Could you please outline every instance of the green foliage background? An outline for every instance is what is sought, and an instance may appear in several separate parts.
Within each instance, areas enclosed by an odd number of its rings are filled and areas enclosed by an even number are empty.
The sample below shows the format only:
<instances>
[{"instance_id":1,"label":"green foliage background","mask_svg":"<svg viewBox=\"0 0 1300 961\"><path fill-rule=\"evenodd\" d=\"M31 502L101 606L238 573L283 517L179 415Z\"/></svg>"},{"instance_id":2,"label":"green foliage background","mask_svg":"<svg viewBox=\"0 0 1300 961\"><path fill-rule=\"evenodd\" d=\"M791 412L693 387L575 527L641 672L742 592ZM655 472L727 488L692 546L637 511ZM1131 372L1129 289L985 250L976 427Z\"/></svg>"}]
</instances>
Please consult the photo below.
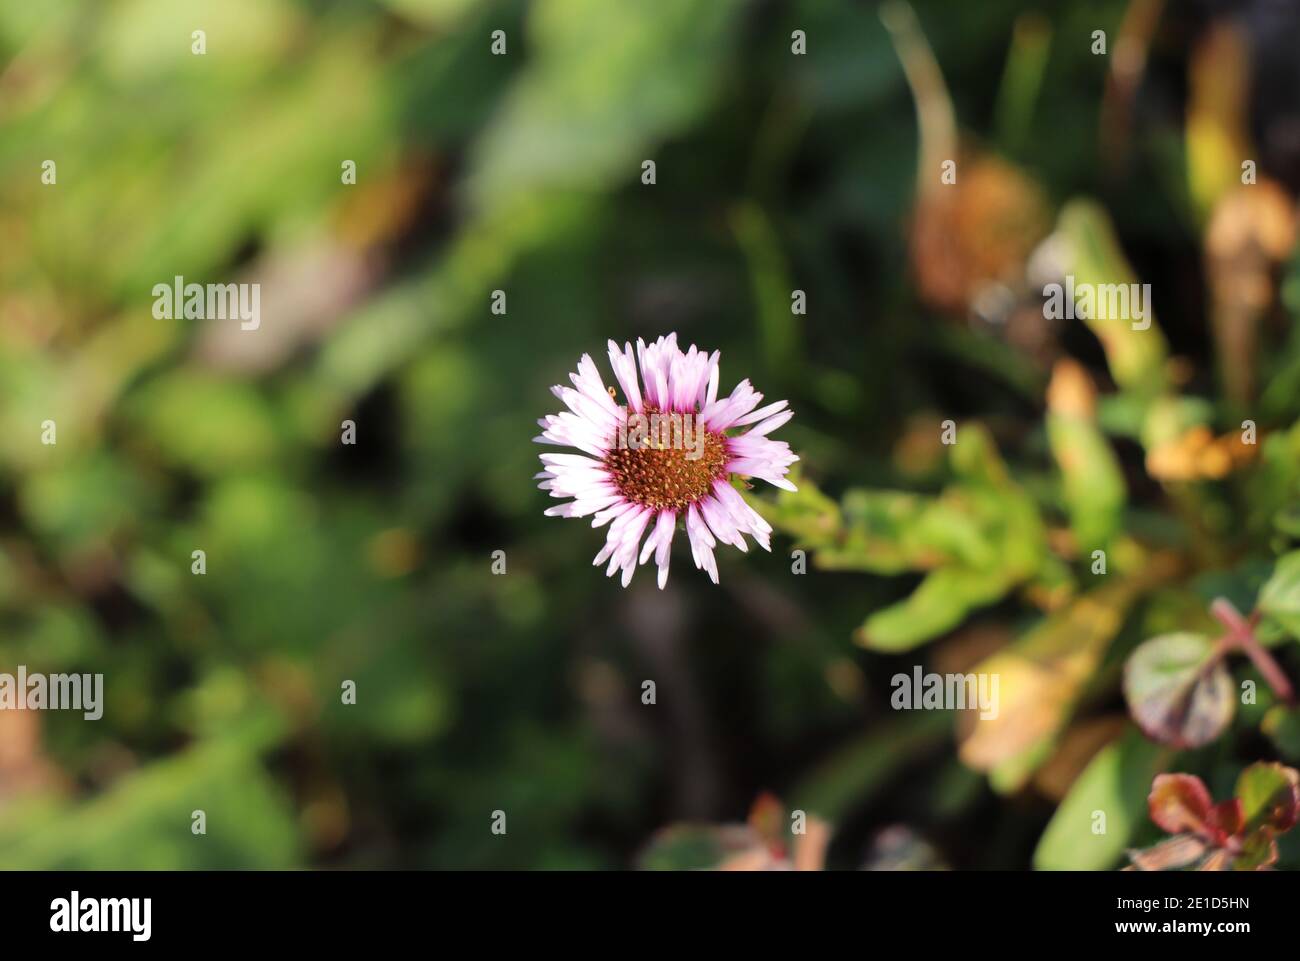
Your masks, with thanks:
<instances>
[{"instance_id":1,"label":"green foliage background","mask_svg":"<svg viewBox=\"0 0 1300 961\"><path fill-rule=\"evenodd\" d=\"M1036 176L1059 228L1100 259L1100 272L1151 267L1163 337L1197 374L1182 391L1161 385L1165 350L1134 375L1079 322L1065 344L1106 386L1098 425L1053 421L1043 404L1048 372L988 327L945 316L919 296L908 265L918 146L912 96L874 4L721 0L344 0L46 0L0 7L0 670L104 672L104 720L46 712L33 733L0 715L0 868L629 867L657 828L676 821L738 821L763 789L836 823L832 865L855 866L878 827L905 822L957 868L1116 867L1124 846L1157 838L1143 805L1156 770L1197 770L1221 794L1246 762L1300 750L1260 728L1269 703L1241 712L1223 741L1177 760L1130 729L1101 753L1062 802L1030 781L1060 732L987 776L958 758L951 715L891 711L889 677L933 655L919 644L974 624L1056 653L1090 652L1059 721L1124 713L1116 680L1127 652L1157 631L1204 628L1208 599L1226 594L1245 610L1300 532L1300 335L1274 326L1259 365L1261 460L1232 478L1166 490L1142 475L1141 436L1166 391L1173 421L1228 430L1245 415L1221 397L1200 297L1199 237L1177 112L1139 131L1138 164L1121 179L1103 178L1097 135L1107 61L1088 52L1091 30L1118 31L1125 3L1046 4L1053 45L1040 75L1007 51L1025 2L917 3L964 129ZM798 413L782 434L803 457L800 495L753 491L779 528L772 554L720 554L720 588L687 565L681 541L666 592L642 571L626 593L589 564L601 541L587 526L542 517L534 426L581 353L670 331L722 353L724 389L744 376ZM1107 637L1052 633L1031 593L1091 591L1087 563L1050 549L1048 530L1072 525L1087 543L1117 544L1108 605L1124 614ZM151 287L179 275L196 282L260 280L264 326L153 318ZM954 456L906 469L898 444L940 416L962 425ZM1146 559L1162 549L1185 557L1184 573L1158 590L1141 582ZM1114 814L1103 846L1081 826L1099 802ZM1073 481L1057 462L1075 447L1091 454ZM1277 636L1278 659L1297 677L1296 642ZM358 445L338 445L341 420L357 421ZM640 705L641 679L657 680L658 705ZM810 551L808 575L791 575L794 548ZM790 55L791 30L807 31L808 55ZM808 316L789 313L795 287L808 292ZM509 813L507 837L488 832L495 809ZM340 704L341 680L356 680L358 705ZM488 312L493 289L507 291L507 315ZM358 185L340 185L340 163L355 160ZM508 56L489 55L495 29L508 35ZM192 810L207 812L207 836L190 834ZM639 182L643 159L657 160L657 184ZM40 183L43 160L57 161L57 186ZM57 421L58 445L40 444L44 420ZM193 29L207 31L207 54L190 53ZM489 573L496 549L507 551L508 575ZM189 573L196 548L207 551L207 575Z\"/></svg>"}]
</instances>

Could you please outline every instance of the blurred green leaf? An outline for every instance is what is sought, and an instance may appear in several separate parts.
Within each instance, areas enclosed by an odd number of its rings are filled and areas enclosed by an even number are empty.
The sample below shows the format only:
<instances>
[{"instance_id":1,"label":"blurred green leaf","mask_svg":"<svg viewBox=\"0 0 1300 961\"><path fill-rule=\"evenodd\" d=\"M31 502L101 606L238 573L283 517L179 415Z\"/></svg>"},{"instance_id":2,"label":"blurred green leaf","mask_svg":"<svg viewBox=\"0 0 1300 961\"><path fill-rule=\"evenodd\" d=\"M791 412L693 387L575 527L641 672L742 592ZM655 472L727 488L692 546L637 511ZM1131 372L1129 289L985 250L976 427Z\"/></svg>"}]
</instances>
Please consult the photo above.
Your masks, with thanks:
<instances>
[{"instance_id":1,"label":"blurred green leaf","mask_svg":"<svg viewBox=\"0 0 1300 961\"><path fill-rule=\"evenodd\" d=\"M1300 640L1300 549L1280 558L1273 573L1260 592L1258 603L1259 610L1279 623L1296 638Z\"/></svg>"},{"instance_id":2,"label":"blurred green leaf","mask_svg":"<svg viewBox=\"0 0 1300 961\"><path fill-rule=\"evenodd\" d=\"M1264 733L1272 740L1278 751L1284 757L1293 761L1300 761L1300 708L1290 708L1280 705L1275 705L1266 713L1261 726Z\"/></svg>"},{"instance_id":3,"label":"blurred green leaf","mask_svg":"<svg viewBox=\"0 0 1300 961\"><path fill-rule=\"evenodd\" d=\"M82 870L287 869L301 864L302 846L288 799L260 765L256 755L276 737L273 727L263 726L208 742L135 772L98 797L76 805L54 804L28 810L14 809L0 817L0 863L10 870ZM200 809L206 814L206 835L191 833L191 814Z\"/></svg>"},{"instance_id":4,"label":"blurred green leaf","mask_svg":"<svg viewBox=\"0 0 1300 961\"><path fill-rule=\"evenodd\" d=\"M892 651L908 650L958 625L972 611L997 600L1019 584L1033 578L1047 561L1045 532L1035 504L1011 479L987 431L976 423L962 427L950 455L955 481L935 499L900 491L849 490L840 509L811 483L801 479L799 492L782 492L774 504L755 498L750 500L774 526L798 537L801 544L815 551L814 564L823 569L895 574L912 569L929 572L908 598L869 616L856 634L857 642L874 649Z\"/></svg>"},{"instance_id":5,"label":"blurred green leaf","mask_svg":"<svg viewBox=\"0 0 1300 961\"><path fill-rule=\"evenodd\" d=\"M1074 200L1061 209L1057 228L1066 252L1065 271L1074 277L1076 290L1085 284L1093 286L1137 284L1137 278L1123 254L1110 219L1104 209L1090 201ZM1134 329L1135 315L1130 302L1128 311L1115 316L1082 318L1102 344L1113 379L1121 388L1138 396L1150 399L1168 388L1166 370L1167 344L1154 319L1148 314L1150 328Z\"/></svg>"},{"instance_id":6,"label":"blurred green leaf","mask_svg":"<svg viewBox=\"0 0 1300 961\"><path fill-rule=\"evenodd\" d=\"M1054 454L1062 470L1065 499L1074 533L1081 550L1086 555L1099 548L1104 550L1119 528L1125 497L1125 486L1115 457L1106 440L1093 424L1080 419L1049 415L1047 427Z\"/></svg>"},{"instance_id":7,"label":"blurred green leaf","mask_svg":"<svg viewBox=\"0 0 1300 961\"><path fill-rule=\"evenodd\" d=\"M1280 831L1290 830L1295 824L1300 803L1300 778L1295 770L1278 763L1259 762L1251 765L1242 772L1236 784L1234 795L1240 802L1246 831L1252 832L1264 827Z\"/></svg>"},{"instance_id":8,"label":"blurred green leaf","mask_svg":"<svg viewBox=\"0 0 1300 961\"><path fill-rule=\"evenodd\" d=\"M897 652L909 650L959 625L969 613L998 599L1012 586L1014 579L999 571L976 571L948 566L925 576L919 587L903 600L869 616L855 635L855 640L864 646L878 651Z\"/></svg>"},{"instance_id":9,"label":"blurred green leaf","mask_svg":"<svg viewBox=\"0 0 1300 961\"><path fill-rule=\"evenodd\" d=\"M1164 752L1134 730L1098 753L1079 777L1057 809L1039 841L1033 857L1034 868L1042 870L1106 870L1115 866L1141 826L1146 822L1148 789L1165 756Z\"/></svg>"}]
</instances>

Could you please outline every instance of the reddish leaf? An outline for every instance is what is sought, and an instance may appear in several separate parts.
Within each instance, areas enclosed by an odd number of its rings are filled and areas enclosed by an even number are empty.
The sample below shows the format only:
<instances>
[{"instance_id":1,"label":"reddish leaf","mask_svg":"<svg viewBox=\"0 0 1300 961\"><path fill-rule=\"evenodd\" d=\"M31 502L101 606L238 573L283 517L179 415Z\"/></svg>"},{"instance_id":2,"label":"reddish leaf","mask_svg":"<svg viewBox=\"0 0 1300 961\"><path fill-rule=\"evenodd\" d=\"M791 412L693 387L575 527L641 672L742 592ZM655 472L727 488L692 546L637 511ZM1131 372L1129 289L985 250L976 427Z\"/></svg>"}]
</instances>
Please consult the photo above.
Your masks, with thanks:
<instances>
[{"instance_id":1,"label":"reddish leaf","mask_svg":"<svg viewBox=\"0 0 1300 961\"><path fill-rule=\"evenodd\" d=\"M1204 836L1209 832L1207 821L1211 817L1213 802L1203 782L1197 776L1184 774L1160 774L1154 779L1148 801L1150 816L1153 822L1170 834L1189 832Z\"/></svg>"},{"instance_id":2,"label":"reddish leaf","mask_svg":"<svg viewBox=\"0 0 1300 961\"><path fill-rule=\"evenodd\" d=\"M775 796L767 792L762 792L756 799L751 807L748 818L748 825L757 837L764 842L776 857L784 856L788 834L785 826L783 805Z\"/></svg>"},{"instance_id":3,"label":"reddish leaf","mask_svg":"<svg viewBox=\"0 0 1300 961\"><path fill-rule=\"evenodd\" d=\"M1257 762L1244 770L1238 780L1234 798L1214 806L1204 783L1196 776L1185 774L1161 774L1154 779L1148 801L1152 821L1176 837L1144 851L1130 852L1133 870L1160 870L1184 867L1204 855L1195 868L1199 871L1242 870L1269 870L1279 857L1275 838L1295 825L1300 811L1300 773L1281 764Z\"/></svg>"},{"instance_id":4,"label":"reddish leaf","mask_svg":"<svg viewBox=\"0 0 1300 961\"><path fill-rule=\"evenodd\" d=\"M1124 692L1132 716L1146 735L1161 743L1176 747L1199 747L1217 738L1231 720L1236 703L1232 678L1215 652L1215 645L1202 634L1174 633L1153 638L1139 646L1126 663L1124 674Z\"/></svg>"},{"instance_id":5,"label":"reddish leaf","mask_svg":"<svg viewBox=\"0 0 1300 961\"><path fill-rule=\"evenodd\" d=\"M1246 826L1241 801L1235 798L1224 802L1212 808L1207 819L1207 825L1213 834L1215 843L1222 845L1231 837L1239 833Z\"/></svg>"}]
</instances>

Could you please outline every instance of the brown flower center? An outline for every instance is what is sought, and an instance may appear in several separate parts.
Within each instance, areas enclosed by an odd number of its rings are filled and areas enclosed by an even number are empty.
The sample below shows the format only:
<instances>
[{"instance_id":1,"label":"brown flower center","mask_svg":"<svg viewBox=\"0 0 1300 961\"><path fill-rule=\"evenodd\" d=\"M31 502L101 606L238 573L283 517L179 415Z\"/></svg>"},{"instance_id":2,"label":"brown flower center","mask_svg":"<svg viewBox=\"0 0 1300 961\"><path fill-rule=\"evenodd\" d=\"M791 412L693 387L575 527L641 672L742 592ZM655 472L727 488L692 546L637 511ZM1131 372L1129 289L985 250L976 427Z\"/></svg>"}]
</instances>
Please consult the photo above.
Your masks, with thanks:
<instances>
[{"instance_id":1,"label":"brown flower center","mask_svg":"<svg viewBox=\"0 0 1300 961\"><path fill-rule=\"evenodd\" d=\"M627 430L620 433L604 460L618 490L631 501L658 510L681 510L710 493L715 480L724 476L727 456L723 435L700 427L694 415L665 415L647 406L644 421L638 421L635 414L630 414Z\"/></svg>"}]
</instances>

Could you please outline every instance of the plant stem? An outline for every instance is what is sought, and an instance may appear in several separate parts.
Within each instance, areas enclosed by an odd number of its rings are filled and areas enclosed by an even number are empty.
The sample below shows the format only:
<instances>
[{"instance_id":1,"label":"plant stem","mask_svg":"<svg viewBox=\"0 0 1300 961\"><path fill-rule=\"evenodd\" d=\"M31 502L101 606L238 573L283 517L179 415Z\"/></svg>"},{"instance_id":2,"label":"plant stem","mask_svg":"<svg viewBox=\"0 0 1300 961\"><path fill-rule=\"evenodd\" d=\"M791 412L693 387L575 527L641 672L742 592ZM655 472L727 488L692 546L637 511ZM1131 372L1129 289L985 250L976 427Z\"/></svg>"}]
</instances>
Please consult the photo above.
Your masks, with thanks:
<instances>
[{"instance_id":1,"label":"plant stem","mask_svg":"<svg viewBox=\"0 0 1300 961\"><path fill-rule=\"evenodd\" d=\"M1253 614L1250 619L1244 618L1231 602L1221 596L1211 603L1211 613L1228 629L1228 634L1223 640L1226 648L1239 650L1249 657L1278 697L1289 706L1295 703L1294 693L1291 683L1276 661L1259 642L1254 633L1254 626L1258 619L1258 614Z\"/></svg>"}]
</instances>

